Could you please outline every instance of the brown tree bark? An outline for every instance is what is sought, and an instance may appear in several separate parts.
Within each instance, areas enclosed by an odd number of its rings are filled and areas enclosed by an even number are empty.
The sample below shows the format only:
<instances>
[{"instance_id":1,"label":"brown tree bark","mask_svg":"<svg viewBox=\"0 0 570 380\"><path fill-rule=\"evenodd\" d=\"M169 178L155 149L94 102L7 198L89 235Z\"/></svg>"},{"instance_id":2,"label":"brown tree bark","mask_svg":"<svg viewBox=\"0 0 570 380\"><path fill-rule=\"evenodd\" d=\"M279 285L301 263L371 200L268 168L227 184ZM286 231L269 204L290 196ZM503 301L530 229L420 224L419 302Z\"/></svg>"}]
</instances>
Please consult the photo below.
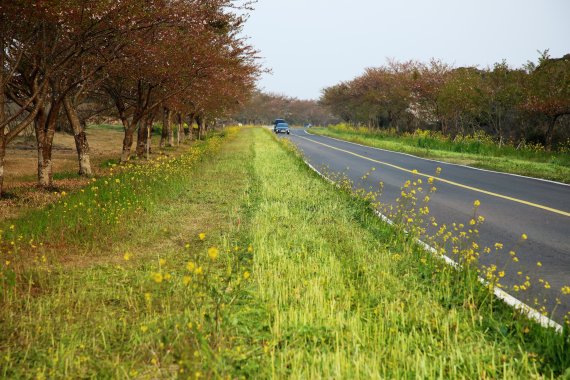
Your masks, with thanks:
<instances>
[{"instance_id":1,"label":"brown tree bark","mask_svg":"<svg viewBox=\"0 0 570 380\"><path fill-rule=\"evenodd\" d=\"M196 119L198 126L198 140L202 140L204 136L205 131L205 127L206 121L204 116L202 115L198 116L197 115Z\"/></svg>"},{"instance_id":2,"label":"brown tree bark","mask_svg":"<svg viewBox=\"0 0 570 380\"><path fill-rule=\"evenodd\" d=\"M38 164L38 169L37 173L38 179L38 185L43 188L51 188L53 185L53 166L52 157L53 139L55 134L56 122L60 107L60 102L53 102L49 111L47 111L45 105L37 114L35 122L35 131L37 144Z\"/></svg>"},{"instance_id":3,"label":"brown tree bark","mask_svg":"<svg viewBox=\"0 0 570 380\"><path fill-rule=\"evenodd\" d=\"M146 151L146 147L148 138L147 128L146 127L146 123L143 125L139 126L137 134L136 152L136 156L139 158L143 157Z\"/></svg>"},{"instance_id":4,"label":"brown tree bark","mask_svg":"<svg viewBox=\"0 0 570 380\"><path fill-rule=\"evenodd\" d=\"M192 131L194 119L194 114L190 114L189 116L188 114L188 121L186 127L184 128L184 132L185 140L192 140Z\"/></svg>"},{"instance_id":5,"label":"brown tree bark","mask_svg":"<svg viewBox=\"0 0 570 380\"><path fill-rule=\"evenodd\" d=\"M180 113L177 113L177 145L179 146L181 142L182 134L182 117Z\"/></svg>"},{"instance_id":6,"label":"brown tree bark","mask_svg":"<svg viewBox=\"0 0 570 380\"><path fill-rule=\"evenodd\" d=\"M173 133L171 123L171 117L172 111L164 106L163 110L162 127L162 131L160 143L160 147L164 147L166 146L173 147Z\"/></svg>"},{"instance_id":7,"label":"brown tree bark","mask_svg":"<svg viewBox=\"0 0 570 380\"><path fill-rule=\"evenodd\" d=\"M4 164L6 152L6 142L4 138L0 139L0 198L2 197L3 191L4 171ZM0 134L4 132L0 130Z\"/></svg>"},{"instance_id":8,"label":"brown tree bark","mask_svg":"<svg viewBox=\"0 0 570 380\"><path fill-rule=\"evenodd\" d=\"M6 98L4 90L6 84L4 76L4 70L0 69L0 197L1 199L3 190L4 170L4 163L6 152L6 148L7 140L5 132L5 126L4 122L6 117L5 106L6 108ZM4 67L5 61L4 42L0 38L0 68Z\"/></svg>"},{"instance_id":9,"label":"brown tree bark","mask_svg":"<svg viewBox=\"0 0 570 380\"><path fill-rule=\"evenodd\" d=\"M79 167L78 174L81 176L92 176L92 170L90 160L90 150L85 129L85 124L81 122L71 99L66 95L63 100L64 108L69 122L73 130L76 149L78 156L78 163Z\"/></svg>"},{"instance_id":10,"label":"brown tree bark","mask_svg":"<svg viewBox=\"0 0 570 380\"><path fill-rule=\"evenodd\" d=\"M548 117L548 121L546 130L545 135L545 150L550 151L552 150L552 145L555 127L557 121L560 115L554 115L556 116L552 116Z\"/></svg>"},{"instance_id":11,"label":"brown tree bark","mask_svg":"<svg viewBox=\"0 0 570 380\"><path fill-rule=\"evenodd\" d=\"M136 124L131 123L127 123L126 127L123 123L124 129L124 137L122 147L121 159L120 162L125 163L129 161L133 142L133 136L136 129Z\"/></svg>"},{"instance_id":12,"label":"brown tree bark","mask_svg":"<svg viewBox=\"0 0 570 380\"><path fill-rule=\"evenodd\" d=\"M141 158L145 156L148 159L150 152L151 134L151 130L154 118L151 114L146 117L143 124L141 124L138 130L137 137L137 142L136 151L137 157Z\"/></svg>"}]
</instances>

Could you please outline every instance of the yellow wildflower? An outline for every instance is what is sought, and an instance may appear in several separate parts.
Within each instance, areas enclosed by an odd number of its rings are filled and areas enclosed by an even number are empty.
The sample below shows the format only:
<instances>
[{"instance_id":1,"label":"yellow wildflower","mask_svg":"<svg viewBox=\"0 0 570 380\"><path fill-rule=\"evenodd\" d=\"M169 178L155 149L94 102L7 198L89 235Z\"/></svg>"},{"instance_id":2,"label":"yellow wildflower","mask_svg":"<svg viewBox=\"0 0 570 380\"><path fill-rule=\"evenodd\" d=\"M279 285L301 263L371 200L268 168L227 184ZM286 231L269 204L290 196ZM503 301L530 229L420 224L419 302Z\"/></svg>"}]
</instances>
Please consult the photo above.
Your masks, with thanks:
<instances>
[{"instance_id":1,"label":"yellow wildflower","mask_svg":"<svg viewBox=\"0 0 570 380\"><path fill-rule=\"evenodd\" d=\"M132 254L128 252L125 252L124 256L123 257L125 261L129 261L132 256Z\"/></svg>"},{"instance_id":2,"label":"yellow wildflower","mask_svg":"<svg viewBox=\"0 0 570 380\"><path fill-rule=\"evenodd\" d=\"M206 238L206 234L205 233L201 233L198 235L200 240L204 240Z\"/></svg>"},{"instance_id":3,"label":"yellow wildflower","mask_svg":"<svg viewBox=\"0 0 570 380\"><path fill-rule=\"evenodd\" d=\"M521 236L522 241L523 240L527 240L527 238L528 238L526 234L523 233Z\"/></svg>"},{"instance_id":4,"label":"yellow wildflower","mask_svg":"<svg viewBox=\"0 0 570 380\"><path fill-rule=\"evenodd\" d=\"M249 279L250 275L250 272L247 271L243 273L243 277L245 280Z\"/></svg>"},{"instance_id":5,"label":"yellow wildflower","mask_svg":"<svg viewBox=\"0 0 570 380\"><path fill-rule=\"evenodd\" d=\"M186 266L187 270L191 272L194 271L194 270L196 266L194 262L190 261L191 262L188 262Z\"/></svg>"},{"instance_id":6,"label":"yellow wildflower","mask_svg":"<svg viewBox=\"0 0 570 380\"><path fill-rule=\"evenodd\" d=\"M151 277L157 283L161 283L163 280L164 279L162 274L160 273L153 273Z\"/></svg>"},{"instance_id":7,"label":"yellow wildflower","mask_svg":"<svg viewBox=\"0 0 570 380\"><path fill-rule=\"evenodd\" d=\"M539 262L537 262L537 266L540 267L542 266L542 264L539 260Z\"/></svg>"},{"instance_id":8,"label":"yellow wildflower","mask_svg":"<svg viewBox=\"0 0 570 380\"><path fill-rule=\"evenodd\" d=\"M480 202L479 200L475 200L473 204L475 206L473 207L478 207L480 206Z\"/></svg>"},{"instance_id":9,"label":"yellow wildflower","mask_svg":"<svg viewBox=\"0 0 570 380\"><path fill-rule=\"evenodd\" d=\"M190 276L184 276L183 279L183 283L186 287L187 286L190 284L191 280L192 280Z\"/></svg>"},{"instance_id":10,"label":"yellow wildflower","mask_svg":"<svg viewBox=\"0 0 570 380\"><path fill-rule=\"evenodd\" d=\"M216 260L219 254L219 252L217 248L216 247L212 247L208 249L208 256L209 256L211 260Z\"/></svg>"}]
</instances>

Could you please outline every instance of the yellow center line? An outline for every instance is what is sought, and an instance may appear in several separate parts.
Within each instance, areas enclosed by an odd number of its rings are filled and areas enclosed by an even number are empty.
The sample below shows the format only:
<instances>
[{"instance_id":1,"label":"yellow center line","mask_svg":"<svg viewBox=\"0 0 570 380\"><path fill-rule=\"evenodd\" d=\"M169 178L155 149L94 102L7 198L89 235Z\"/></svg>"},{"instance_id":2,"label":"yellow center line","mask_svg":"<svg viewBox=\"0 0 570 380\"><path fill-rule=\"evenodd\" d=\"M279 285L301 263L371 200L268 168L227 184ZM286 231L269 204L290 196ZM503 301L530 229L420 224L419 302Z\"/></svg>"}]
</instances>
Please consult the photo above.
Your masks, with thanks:
<instances>
[{"instance_id":1,"label":"yellow center line","mask_svg":"<svg viewBox=\"0 0 570 380\"><path fill-rule=\"evenodd\" d=\"M413 170L408 169L392 164L386 162L380 161L346 150L323 143L301 136L296 135L296 137L304 139L314 143L364 159L372 162L416 175L429 178L434 178L434 180L454 186L480 193L512 201L518 203L537 208L561 215L570 217L570 212L565 211L530 202L512 197L477 188L430 175Z\"/></svg>"}]
</instances>

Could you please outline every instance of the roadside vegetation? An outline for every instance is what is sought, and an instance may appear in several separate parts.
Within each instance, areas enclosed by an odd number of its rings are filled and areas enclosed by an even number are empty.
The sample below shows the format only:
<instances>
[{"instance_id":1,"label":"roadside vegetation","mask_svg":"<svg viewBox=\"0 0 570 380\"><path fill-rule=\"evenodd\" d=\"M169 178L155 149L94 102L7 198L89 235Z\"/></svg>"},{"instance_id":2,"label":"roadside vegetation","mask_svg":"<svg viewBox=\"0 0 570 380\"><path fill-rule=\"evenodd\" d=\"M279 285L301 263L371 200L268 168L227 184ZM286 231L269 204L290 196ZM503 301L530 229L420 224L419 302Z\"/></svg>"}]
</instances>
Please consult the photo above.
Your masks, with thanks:
<instances>
[{"instance_id":1,"label":"roadside vegetation","mask_svg":"<svg viewBox=\"0 0 570 380\"><path fill-rule=\"evenodd\" d=\"M541 52L537 62L529 62L521 67L513 67L505 61L499 62L490 67L454 67L434 58L430 62L409 61L399 62L393 60L382 66L368 68L359 76L324 89L320 102L344 122L353 126L364 126L381 134L390 129L401 135L419 130L434 133L453 142L479 138L484 134L490 137L500 148L505 144L518 148L533 147L568 155L570 115L570 53L556 59L546 50Z\"/></svg>"},{"instance_id":2,"label":"roadside vegetation","mask_svg":"<svg viewBox=\"0 0 570 380\"><path fill-rule=\"evenodd\" d=\"M294 378L405 378L409 377L514 378L560 377L569 374L568 329L562 335L526 319L491 296L490 289L479 284L474 268L456 271L416 246L412 237L397 226L390 226L375 217L365 193L358 197L346 188L333 186L309 170L293 148L263 129L247 128L242 130L226 129L225 135L196 143L181 158L160 156L153 160L114 167L112 172L71 193L59 193L56 204L1 223L0 376L10 378L110 377L127 378L217 377ZM80 205L87 205L88 213L79 212Z\"/></svg>"},{"instance_id":3,"label":"roadside vegetation","mask_svg":"<svg viewBox=\"0 0 570 380\"><path fill-rule=\"evenodd\" d=\"M378 148L402 152L422 157L487 169L568 183L570 183L570 146L560 146L558 152L548 151L540 144L520 144L516 146L509 144L500 145L490 136L482 132L471 135L453 138L446 136L439 132L424 130L416 130L412 132L398 133L392 129L372 129L340 124L323 128L312 128L311 133L332 137Z\"/></svg>"}]
</instances>

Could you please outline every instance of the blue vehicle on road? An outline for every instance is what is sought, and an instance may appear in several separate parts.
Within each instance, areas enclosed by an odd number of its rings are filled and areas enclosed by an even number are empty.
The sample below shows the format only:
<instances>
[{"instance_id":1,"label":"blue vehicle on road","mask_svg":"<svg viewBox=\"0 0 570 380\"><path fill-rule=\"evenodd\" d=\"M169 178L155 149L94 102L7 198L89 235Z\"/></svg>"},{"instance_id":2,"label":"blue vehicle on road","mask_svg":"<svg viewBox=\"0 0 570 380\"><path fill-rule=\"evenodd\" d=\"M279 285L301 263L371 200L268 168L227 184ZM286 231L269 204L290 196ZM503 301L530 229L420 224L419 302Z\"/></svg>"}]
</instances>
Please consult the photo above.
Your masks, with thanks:
<instances>
[{"instance_id":1,"label":"blue vehicle on road","mask_svg":"<svg viewBox=\"0 0 570 380\"><path fill-rule=\"evenodd\" d=\"M276 124L274 129L275 133L285 133L290 134L289 124L283 122L281 123Z\"/></svg>"}]
</instances>

